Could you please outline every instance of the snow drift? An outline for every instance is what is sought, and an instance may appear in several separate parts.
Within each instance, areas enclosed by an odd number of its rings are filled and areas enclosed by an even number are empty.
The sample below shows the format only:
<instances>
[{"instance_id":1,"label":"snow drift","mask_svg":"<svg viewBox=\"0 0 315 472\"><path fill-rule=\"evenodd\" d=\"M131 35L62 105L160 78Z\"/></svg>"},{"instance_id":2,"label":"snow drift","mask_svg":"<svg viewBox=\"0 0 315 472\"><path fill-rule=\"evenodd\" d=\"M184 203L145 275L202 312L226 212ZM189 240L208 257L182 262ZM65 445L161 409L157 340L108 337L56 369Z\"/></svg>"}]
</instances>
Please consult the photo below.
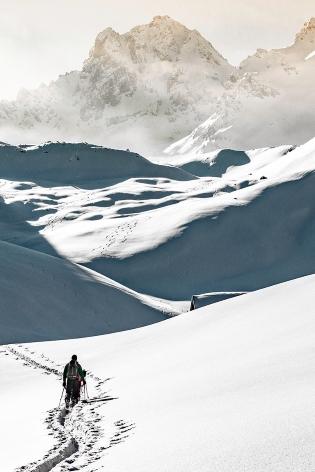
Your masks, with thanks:
<instances>
[{"instance_id":1,"label":"snow drift","mask_svg":"<svg viewBox=\"0 0 315 472\"><path fill-rule=\"evenodd\" d=\"M111 379L102 384L107 393L118 399L97 405L98 421L93 423L94 432L87 449L83 436L79 445L80 454L74 457L70 467L85 468L88 472L103 467L114 472L130 470L159 472L168 470L193 472L198 471L242 472L246 470L263 472L310 471L314 464L312 417L314 413L314 362L315 322L313 314L315 277L310 276L226 301L152 326L127 332L87 339L35 344L15 349L42 364L51 365L49 358L61 367L73 352L77 353L82 364L92 372L88 378L92 396L97 393L93 379ZM22 358L10 354L0 360L9 366L1 392L2 398L14 402L16 391L9 386L18 378L29 405L17 414L2 412L2 427L9 432L2 440L4 455L2 464L7 472L32 460L41 459L44 449L52 446L52 438L48 439L46 427L41 421L44 406L32 400L33 385L45 392L46 403L53 406L60 395L60 383L57 377L39 374L40 369L22 366ZM79 422L78 436L94 418L88 405L71 412L71 422ZM27 430L30 446L25 448L25 431L19 427L32 414L32 429ZM10 453L12 444L21 443L20 455ZM125 434L120 433L119 425L125 425ZM55 470L59 472L64 464L60 464Z\"/></svg>"},{"instance_id":2,"label":"snow drift","mask_svg":"<svg viewBox=\"0 0 315 472\"><path fill-rule=\"evenodd\" d=\"M0 241L0 291L1 307L0 330L0 343L24 342L74 338L126 330L163 320L167 317L162 314L163 305L147 297L142 296L99 274L59 258L8 243Z\"/></svg>"}]
</instances>

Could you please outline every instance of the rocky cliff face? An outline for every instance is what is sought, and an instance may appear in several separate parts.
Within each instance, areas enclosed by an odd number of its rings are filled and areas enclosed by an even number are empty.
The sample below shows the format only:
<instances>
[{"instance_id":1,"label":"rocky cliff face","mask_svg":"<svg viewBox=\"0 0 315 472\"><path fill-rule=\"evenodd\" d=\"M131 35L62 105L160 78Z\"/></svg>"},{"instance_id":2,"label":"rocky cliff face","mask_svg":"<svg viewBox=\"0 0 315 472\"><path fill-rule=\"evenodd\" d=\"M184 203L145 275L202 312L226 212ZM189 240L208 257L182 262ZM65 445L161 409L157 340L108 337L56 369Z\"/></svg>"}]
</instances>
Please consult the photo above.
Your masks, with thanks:
<instances>
[{"instance_id":1,"label":"rocky cliff face","mask_svg":"<svg viewBox=\"0 0 315 472\"><path fill-rule=\"evenodd\" d=\"M315 108L314 70L315 66L315 17L305 24L301 31L297 34L293 44L286 48L267 51L260 49L240 64L238 80L230 85L218 99L217 105L210 118L200 125L186 137L166 149L167 154L180 154L190 152L205 152L220 148L246 149L287 144L301 144L314 136Z\"/></svg>"},{"instance_id":2,"label":"rocky cliff face","mask_svg":"<svg viewBox=\"0 0 315 472\"><path fill-rule=\"evenodd\" d=\"M75 71L60 77L55 81L32 92L23 91L14 102L0 104L0 125L6 138L5 129L15 128L17 136L24 135L29 138L52 139L85 139L110 146L135 148L143 152L158 151L191 130L207 117L215 104L217 98L226 88L231 80L235 80L236 70L196 31L192 31L168 17L155 17L150 24L136 27L127 33L122 35L109 28L99 34L81 71Z\"/></svg>"},{"instance_id":3,"label":"rocky cliff face","mask_svg":"<svg viewBox=\"0 0 315 472\"><path fill-rule=\"evenodd\" d=\"M189 29L168 17L155 17L150 24L135 27L125 34L119 34L109 27L99 34L81 71L74 71L59 77L56 81L32 91L21 91L15 102L0 102L0 139L15 142L36 142L46 140L89 141L117 148L130 148L147 155L160 153L164 148L175 142L166 152L205 151L225 147L244 148L276 145L291 142L298 143L303 142L313 135L315 95L313 84L315 56L311 56L315 48L315 19L310 20L296 37L294 44L287 48L268 51L260 49L237 68L230 65L211 44L196 31Z\"/></svg>"}]
</instances>

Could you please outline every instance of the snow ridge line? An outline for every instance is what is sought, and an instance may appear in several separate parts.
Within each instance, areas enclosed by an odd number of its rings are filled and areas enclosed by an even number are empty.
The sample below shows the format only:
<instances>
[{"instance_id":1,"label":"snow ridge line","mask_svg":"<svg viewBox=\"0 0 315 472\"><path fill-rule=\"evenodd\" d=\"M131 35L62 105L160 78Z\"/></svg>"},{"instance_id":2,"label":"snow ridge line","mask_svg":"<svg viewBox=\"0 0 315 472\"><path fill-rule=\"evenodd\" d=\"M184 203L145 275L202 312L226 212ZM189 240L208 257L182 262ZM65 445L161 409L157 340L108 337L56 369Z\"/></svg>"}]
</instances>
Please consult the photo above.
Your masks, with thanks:
<instances>
[{"instance_id":1,"label":"snow ridge line","mask_svg":"<svg viewBox=\"0 0 315 472\"><path fill-rule=\"evenodd\" d=\"M106 399L106 394L102 389L102 385L109 379L103 380L90 373L89 377L94 381L97 392L104 397L102 402L89 404L77 404L67 416L65 409L61 410L55 408L49 411L46 421L47 426L57 441L56 445L40 460L18 468L15 472L48 472L52 470L56 472L61 472L84 469L88 472L94 470L93 463L102 456L102 452L123 441L129 436L128 432L136 426L121 420L116 421L113 426L114 430L108 431L106 437L100 425L102 417L97 411L105 402L115 399L109 395ZM9 345L4 347L6 355L13 355L18 360L22 360L25 366L39 369L46 375L55 375L62 379L62 371L56 367L61 367L42 354L40 356L46 362L44 363L33 358L38 354L19 344L19 350ZM98 443L104 436L104 445L100 447Z\"/></svg>"}]
</instances>

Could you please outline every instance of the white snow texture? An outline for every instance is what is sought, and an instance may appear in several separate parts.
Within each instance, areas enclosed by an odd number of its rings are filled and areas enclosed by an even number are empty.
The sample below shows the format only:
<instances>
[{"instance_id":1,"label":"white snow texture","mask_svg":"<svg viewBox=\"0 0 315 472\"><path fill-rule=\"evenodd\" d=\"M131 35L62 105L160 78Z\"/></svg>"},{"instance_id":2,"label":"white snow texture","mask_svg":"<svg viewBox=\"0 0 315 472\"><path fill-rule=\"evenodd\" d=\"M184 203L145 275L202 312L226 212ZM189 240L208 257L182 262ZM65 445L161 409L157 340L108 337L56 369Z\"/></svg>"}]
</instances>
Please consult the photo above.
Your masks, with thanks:
<instances>
[{"instance_id":1,"label":"white snow texture","mask_svg":"<svg viewBox=\"0 0 315 472\"><path fill-rule=\"evenodd\" d=\"M109 28L99 34L81 71L74 71L37 90L21 92L16 101L0 103L0 135L11 144L0 142L0 355L1 377L0 400L0 472L104 472L310 472L315 470L314 438L315 250L315 213L314 62L315 18L307 22L291 47L279 50L259 50L235 69L196 31L192 31L168 17L156 17L149 25L139 26L122 36ZM62 370L74 352L87 372L87 388L81 390L81 402L65 412ZM193 295L200 305L207 301L213 304L188 312ZM141 150L150 155L150 160L135 152L103 146ZM49 138L65 138L71 142L36 142ZM83 139L91 139L97 144L82 143Z\"/></svg>"}]
</instances>

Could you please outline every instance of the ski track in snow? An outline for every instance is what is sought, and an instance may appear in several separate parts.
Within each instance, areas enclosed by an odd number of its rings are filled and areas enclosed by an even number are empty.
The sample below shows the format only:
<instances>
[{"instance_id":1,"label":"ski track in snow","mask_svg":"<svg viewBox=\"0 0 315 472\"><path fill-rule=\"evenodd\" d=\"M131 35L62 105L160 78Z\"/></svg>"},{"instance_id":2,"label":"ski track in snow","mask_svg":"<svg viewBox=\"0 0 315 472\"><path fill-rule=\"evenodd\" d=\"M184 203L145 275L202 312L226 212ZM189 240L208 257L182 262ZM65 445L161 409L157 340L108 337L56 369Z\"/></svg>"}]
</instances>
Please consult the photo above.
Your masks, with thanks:
<instances>
[{"instance_id":1,"label":"ski track in snow","mask_svg":"<svg viewBox=\"0 0 315 472\"><path fill-rule=\"evenodd\" d=\"M104 241L101 245L93 249L92 249L91 253L96 252L98 257L107 255L107 249L118 246L122 244L126 243L128 236L131 234L138 224L137 220L133 221L128 223L118 225L105 236Z\"/></svg>"},{"instance_id":2,"label":"ski track in snow","mask_svg":"<svg viewBox=\"0 0 315 472\"><path fill-rule=\"evenodd\" d=\"M107 395L103 386L110 379L102 380L87 370L87 376L97 392L97 397L90 398L90 403L78 403L68 414L64 408L56 407L50 410L45 421L50 435L54 436L56 442L52 449L47 452L43 458L29 464L17 468L15 472L47 472L51 471L60 472L83 470L90 472L95 472L101 469L95 462L110 448L126 440L135 427L134 423L119 419L110 425L106 426L106 430L101 426L102 415L98 410L106 403L117 398ZM46 356L21 345L16 346L6 345L0 353L13 356L17 362L22 362L25 367L39 370L45 375L55 375L62 382L62 366L57 364Z\"/></svg>"}]
</instances>

